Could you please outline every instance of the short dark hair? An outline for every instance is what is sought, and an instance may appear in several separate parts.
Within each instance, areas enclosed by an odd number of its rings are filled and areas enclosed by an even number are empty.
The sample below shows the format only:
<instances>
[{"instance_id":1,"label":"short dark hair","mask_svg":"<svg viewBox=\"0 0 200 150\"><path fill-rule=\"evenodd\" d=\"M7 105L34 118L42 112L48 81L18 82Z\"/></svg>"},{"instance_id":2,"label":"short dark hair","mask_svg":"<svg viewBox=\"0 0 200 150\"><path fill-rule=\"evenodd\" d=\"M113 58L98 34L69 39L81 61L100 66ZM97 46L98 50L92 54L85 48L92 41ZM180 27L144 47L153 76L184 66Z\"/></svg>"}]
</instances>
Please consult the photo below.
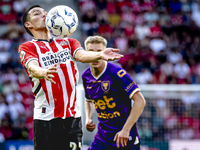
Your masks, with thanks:
<instances>
[{"instance_id":1,"label":"short dark hair","mask_svg":"<svg viewBox=\"0 0 200 150\"><path fill-rule=\"evenodd\" d=\"M29 35L33 36L33 35L27 27L25 27L25 21L26 23L29 19L29 11L36 7L38 7L43 8L39 5L34 5L32 6L23 14L22 21L24 27L26 31Z\"/></svg>"}]
</instances>

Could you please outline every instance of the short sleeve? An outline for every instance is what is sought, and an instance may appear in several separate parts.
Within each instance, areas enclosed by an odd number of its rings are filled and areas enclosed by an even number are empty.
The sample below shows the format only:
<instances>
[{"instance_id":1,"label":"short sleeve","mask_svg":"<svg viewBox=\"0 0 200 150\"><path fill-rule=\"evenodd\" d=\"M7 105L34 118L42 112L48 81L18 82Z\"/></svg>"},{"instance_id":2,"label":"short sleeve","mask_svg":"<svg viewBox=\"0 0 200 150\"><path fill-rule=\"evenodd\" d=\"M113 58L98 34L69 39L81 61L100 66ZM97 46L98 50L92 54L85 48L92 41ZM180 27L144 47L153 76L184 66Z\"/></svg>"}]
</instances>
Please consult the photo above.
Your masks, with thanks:
<instances>
[{"instance_id":1,"label":"short sleeve","mask_svg":"<svg viewBox=\"0 0 200 150\"><path fill-rule=\"evenodd\" d=\"M18 53L19 53L19 57L23 66L24 67L26 68L28 63L32 60L38 60L38 56L35 45L34 44L30 42L25 42L27 43L24 43L19 46Z\"/></svg>"},{"instance_id":2,"label":"short sleeve","mask_svg":"<svg viewBox=\"0 0 200 150\"><path fill-rule=\"evenodd\" d=\"M80 42L78 40L71 38L69 38L68 41L69 41L72 53L73 58L77 50L82 49L83 49L81 46Z\"/></svg>"},{"instance_id":3,"label":"short sleeve","mask_svg":"<svg viewBox=\"0 0 200 150\"><path fill-rule=\"evenodd\" d=\"M114 78L118 81L117 84L121 84L118 86L121 87L126 92L129 97L129 98L133 98L132 97L137 91L141 91L140 90L137 85L132 79L128 73L123 69L121 68L117 68L116 72L118 73L113 73L114 77L115 76Z\"/></svg>"}]
</instances>

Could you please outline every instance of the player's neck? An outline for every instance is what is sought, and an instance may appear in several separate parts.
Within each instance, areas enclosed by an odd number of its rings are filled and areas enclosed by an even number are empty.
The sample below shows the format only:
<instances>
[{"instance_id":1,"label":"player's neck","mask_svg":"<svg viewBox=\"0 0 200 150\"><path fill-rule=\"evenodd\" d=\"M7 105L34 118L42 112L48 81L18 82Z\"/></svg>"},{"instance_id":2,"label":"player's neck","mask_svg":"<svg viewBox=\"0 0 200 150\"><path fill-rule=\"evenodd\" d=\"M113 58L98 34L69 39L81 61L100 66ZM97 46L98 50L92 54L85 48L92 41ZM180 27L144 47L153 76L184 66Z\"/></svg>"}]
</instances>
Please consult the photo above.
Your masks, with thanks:
<instances>
[{"instance_id":1,"label":"player's neck","mask_svg":"<svg viewBox=\"0 0 200 150\"><path fill-rule=\"evenodd\" d=\"M96 68L94 67L91 68L91 70L92 74L96 77L100 75L104 69L105 65L105 61L101 66Z\"/></svg>"},{"instance_id":2,"label":"player's neck","mask_svg":"<svg viewBox=\"0 0 200 150\"><path fill-rule=\"evenodd\" d=\"M52 38L49 32L43 31L36 31L32 34L34 35L34 39L38 39L45 40L49 41L51 38L52 40Z\"/></svg>"},{"instance_id":3,"label":"player's neck","mask_svg":"<svg viewBox=\"0 0 200 150\"><path fill-rule=\"evenodd\" d=\"M97 77L99 75L101 75L99 74L103 71L99 70L99 68L91 68L93 76Z\"/></svg>"}]
</instances>

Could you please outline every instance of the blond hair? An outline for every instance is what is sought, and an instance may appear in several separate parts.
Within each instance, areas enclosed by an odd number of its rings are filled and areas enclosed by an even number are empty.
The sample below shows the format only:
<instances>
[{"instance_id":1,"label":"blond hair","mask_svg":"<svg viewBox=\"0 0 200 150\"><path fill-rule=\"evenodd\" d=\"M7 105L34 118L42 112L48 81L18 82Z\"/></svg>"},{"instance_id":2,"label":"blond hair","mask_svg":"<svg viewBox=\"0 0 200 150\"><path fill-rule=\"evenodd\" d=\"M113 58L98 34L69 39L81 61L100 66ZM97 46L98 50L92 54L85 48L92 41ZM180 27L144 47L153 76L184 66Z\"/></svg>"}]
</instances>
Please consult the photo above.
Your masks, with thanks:
<instances>
[{"instance_id":1,"label":"blond hair","mask_svg":"<svg viewBox=\"0 0 200 150\"><path fill-rule=\"evenodd\" d=\"M97 44L102 43L106 48L107 44L107 40L101 36L89 36L85 41L84 43L85 49L86 47L89 43L94 44L95 43L99 43Z\"/></svg>"}]
</instances>

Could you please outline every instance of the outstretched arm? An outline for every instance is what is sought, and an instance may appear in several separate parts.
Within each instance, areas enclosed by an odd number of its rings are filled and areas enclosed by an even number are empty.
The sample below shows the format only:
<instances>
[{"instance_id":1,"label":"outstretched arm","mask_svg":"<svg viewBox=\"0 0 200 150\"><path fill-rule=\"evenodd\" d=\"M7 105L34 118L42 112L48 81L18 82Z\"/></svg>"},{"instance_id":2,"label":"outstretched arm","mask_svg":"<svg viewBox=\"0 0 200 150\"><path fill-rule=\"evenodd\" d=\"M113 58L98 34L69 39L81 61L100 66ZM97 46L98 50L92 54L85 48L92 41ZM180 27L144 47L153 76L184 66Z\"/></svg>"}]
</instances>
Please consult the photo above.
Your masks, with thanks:
<instances>
[{"instance_id":1,"label":"outstretched arm","mask_svg":"<svg viewBox=\"0 0 200 150\"><path fill-rule=\"evenodd\" d=\"M28 63L27 68L28 70L31 75L36 78L41 79L39 78L44 78L55 84L55 82L52 78L54 77L53 73L57 73L57 68L56 64L46 69L41 68L39 65L38 61L34 60L32 60Z\"/></svg>"},{"instance_id":2,"label":"outstretched arm","mask_svg":"<svg viewBox=\"0 0 200 150\"><path fill-rule=\"evenodd\" d=\"M94 122L93 124L92 118L94 114L95 108L95 107L92 101L87 101L86 99L85 103L85 107L86 121L86 129L91 132L95 129L96 126Z\"/></svg>"},{"instance_id":3,"label":"outstretched arm","mask_svg":"<svg viewBox=\"0 0 200 150\"><path fill-rule=\"evenodd\" d=\"M131 111L129 116L122 129L122 130L117 133L116 134L114 138L114 142L115 140L116 142L118 149L120 144L122 147L126 146L129 136L130 131L133 126L136 122L141 114L145 106L146 102L143 96L140 92L136 92L132 97L132 98L134 101L134 103Z\"/></svg>"},{"instance_id":4,"label":"outstretched arm","mask_svg":"<svg viewBox=\"0 0 200 150\"><path fill-rule=\"evenodd\" d=\"M108 61L112 60L119 59L124 56L120 54L115 53L120 51L118 50L120 49L107 48L106 49L100 52L93 52L82 50L78 50L75 55L75 59L78 61L82 62L83 63L88 63L93 62L99 59L102 59Z\"/></svg>"}]
</instances>

